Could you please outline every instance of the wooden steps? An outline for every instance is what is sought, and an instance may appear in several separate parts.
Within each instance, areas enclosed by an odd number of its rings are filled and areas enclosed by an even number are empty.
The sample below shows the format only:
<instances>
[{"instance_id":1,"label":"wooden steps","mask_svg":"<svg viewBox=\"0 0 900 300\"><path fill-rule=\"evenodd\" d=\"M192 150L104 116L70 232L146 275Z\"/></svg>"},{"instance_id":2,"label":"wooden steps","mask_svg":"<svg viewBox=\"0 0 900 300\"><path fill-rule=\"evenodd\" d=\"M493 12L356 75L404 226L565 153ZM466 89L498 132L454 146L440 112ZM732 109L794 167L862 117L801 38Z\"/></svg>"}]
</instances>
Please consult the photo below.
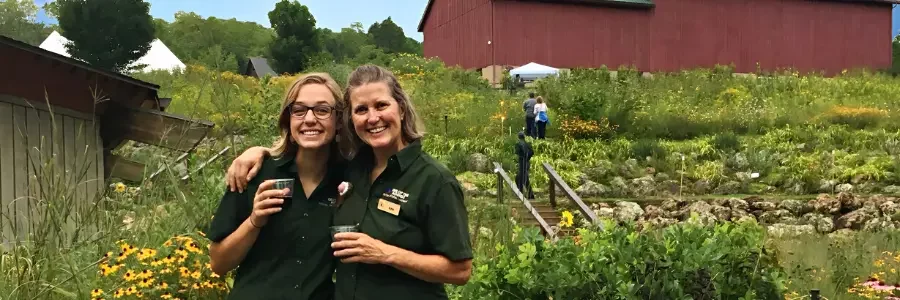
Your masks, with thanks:
<instances>
[{"instance_id":1,"label":"wooden steps","mask_svg":"<svg viewBox=\"0 0 900 300\"><path fill-rule=\"evenodd\" d=\"M562 219L561 215L554 209L551 206L548 201L530 201L530 203L549 226L553 227L557 227ZM524 204L517 202L512 206L516 209L517 215L517 220L521 226L536 227L540 227L538 222L525 208ZM562 228L557 235L564 236L571 236L577 234L576 230L573 228Z\"/></svg>"}]
</instances>

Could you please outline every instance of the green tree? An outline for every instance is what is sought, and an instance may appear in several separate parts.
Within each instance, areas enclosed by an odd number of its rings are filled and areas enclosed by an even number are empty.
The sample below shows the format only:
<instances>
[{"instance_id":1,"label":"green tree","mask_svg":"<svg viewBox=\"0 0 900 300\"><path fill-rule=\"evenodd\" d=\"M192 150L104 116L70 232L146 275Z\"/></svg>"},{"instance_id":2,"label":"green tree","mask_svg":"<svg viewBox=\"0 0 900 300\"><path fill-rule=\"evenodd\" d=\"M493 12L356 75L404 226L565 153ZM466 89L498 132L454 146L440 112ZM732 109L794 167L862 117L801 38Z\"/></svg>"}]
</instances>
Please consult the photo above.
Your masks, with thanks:
<instances>
[{"instance_id":1,"label":"green tree","mask_svg":"<svg viewBox=\"0 0 900 300\"><path fill-rule=\"evenodd\" d=\"M169 46L173 53L186 63L199 64L222 71L241 72L246 66L248 57L255 56L264 56L268 50L268 46L274 36L273 31L255 22L245 22L234 19L222 19L211 17L205 19L196 13L176 12L173 22L169 23L161 19L155 20L157 31L157 37Z\"/></svg>"},{"instance_id":2,"label":"green tree","mask_svg":"<svg viewBox=\"0 0 900 300\"><path fill-rule=\"evenodd\" d=\"M273 62L273 68L279 73L296 73L305 69L309 66L311 58L316 57L322 48L314 16L310 13L307 7L295 1L282 0L276 4L275 8L268 13L271 26L275 31L276 36L269 48Z\"/></svg>"},{"instance_id":3,"label":"green tree","mask_svg":"<svg viewBox=\"0 0 900 300\"><path fill-rule=\"evenodd\" d=\"M0 2L0 34L35 46L39 45L52 31L52 29L36 21L38 9L37 5L31 0L4 0Z\"/></svg>"},{"instance_id":4,"label":"green tree","mask_svg":"<svg viewBox=\"0 0 900 300\"><path fill-rule=\"evenodd\" d=\"M900 74L900 34L898 34L895 38L893 42L893 72L899 74Z\"/></svg>"},{"instance_id":5,"label":"green tree","mask_svg":"<svg viewBox=\"0 0 900 300\"><path fill-rule=\"evenodd\" d=\"M423 56L423 47L422 43L417 41L414 39L407 37L406 40L406 45L408 53L411 53L419 56Z\"/></svg>"},{"instance_id":6,"label":"green tree","mask_svg":"<svg viewBox=\"0 0 900 300\"><path fill-rule=\"evenodd\" d=\"M155 29L153 19L149 13L149 3L141 0L57 0L59 25L64 34L71 42L65 46L73 57L80 59L97 67L121 72L130 71L132 63L147 53L155 36Z\"/></svg>"},{"instance_id":7,"label":"green tree","mask_svg":"<svg viewBox=\"0 0 900 300\"><path fill-rule=\"evenodd\" d=\"M407 41L403 29L393 22L390 17L379 23L377 22L372 24L367 32L374 42L374 44L385 52L390 54L395 53L410 53L413 51L408 48Z\"/></svg>"},{"instance_id":8,"label":"green tree","mask_svg":"<svg viewBox=\"0 0 900 300\"><path fill-rule=\"evenodd\" d=\"M348 27L344 28L339 32L333 32L328 29L322 29L323 43L325 48L332 56L336 62L343 63L347 62L357 56L363 46L372 44L370 37L364 32L362 23L354 22Z\"/></svg>"}]
</instances>

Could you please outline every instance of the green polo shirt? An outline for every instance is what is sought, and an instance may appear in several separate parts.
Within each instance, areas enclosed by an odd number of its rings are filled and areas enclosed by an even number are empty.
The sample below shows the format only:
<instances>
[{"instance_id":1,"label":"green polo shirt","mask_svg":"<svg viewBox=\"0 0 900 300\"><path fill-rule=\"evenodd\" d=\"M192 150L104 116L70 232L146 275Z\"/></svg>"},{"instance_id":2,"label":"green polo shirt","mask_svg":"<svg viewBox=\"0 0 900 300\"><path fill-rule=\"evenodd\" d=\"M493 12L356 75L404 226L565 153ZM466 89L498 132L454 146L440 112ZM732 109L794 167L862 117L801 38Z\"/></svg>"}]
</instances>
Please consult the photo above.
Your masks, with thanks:
<instances>
[{"instance_id":1,"label":"green polo shirt","mask_svg":"<svg viewBox=\"0 0 900 300\"><path fill-rule=\"evenodd\" d=\"M243 193L225 191L206 236L212 241L220 242L237 229L251 214L254 195L262 182L270 179L295 178L293 199L287 203L283 210L270 216L266 225L261 229L257 239L236 271L233 289L227 299L297 299L326 300L333 299L333 280L335 259L330 247L331 239L329 227L332 221L334 209L333 203L337 197L337 187L341 182L345 164L336 161L329 164L329 172L308 200L299 181L294 155L286 156L280 159L267 158L254 178L249 183Z\"/></svg>"},{"instance_id":2,"label":"green polo shirt","mask_svg":"<svg viewBox=\"0 0 900 300\"><path fill-rule=\"evenodd\" d=\"M374 158L370 148L364 147L348 167L347 180L353 184L352 188L335 214L335 225L360 224L361 231L378 240L420 254L435 254L442 255L453 261L465 260L473 257L463 193L460 184L448 169L427 154L422 152L421 141L415 141L390 158L387 167L373 184L369 179L374 163ZM390 266L354 263L349 264L337 263L336 286L336 300L367 299L417 300L448 299L443 284L423 281Z\"/></svg>"}]
</instances>

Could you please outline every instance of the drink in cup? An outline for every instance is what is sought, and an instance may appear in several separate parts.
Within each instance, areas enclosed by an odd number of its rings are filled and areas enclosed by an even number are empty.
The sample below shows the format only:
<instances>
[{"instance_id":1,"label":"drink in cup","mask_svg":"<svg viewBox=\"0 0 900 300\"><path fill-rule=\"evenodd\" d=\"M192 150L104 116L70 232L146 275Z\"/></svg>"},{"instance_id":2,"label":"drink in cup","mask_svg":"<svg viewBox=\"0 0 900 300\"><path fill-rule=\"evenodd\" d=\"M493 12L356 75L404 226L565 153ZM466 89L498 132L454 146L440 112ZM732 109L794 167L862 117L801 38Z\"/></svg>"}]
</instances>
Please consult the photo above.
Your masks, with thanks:
<instances>
[{"instance_id":1,"label":"drink in cup","mask_svg":"<svg viewBox=\"0 0 900 300\"><path fill-rule=\"evenodd\" d=\"M332 239L336 241L335 236L337 233L348 232L359 232L359 228L358 225L338 225L336 226L331 226L331 231Z\"/></svg>"},{"instance_id":2,"label":"drink in cup","mask_svg":"<svg viewBox=\"0 0 900 300\"><path fill-rule=\"evenodd\" d=\"M284 200L283 205L282 203L282 208L285 209L289 208L292 201L292 197L294 189L294 179L275 179L274 182L273 189L277 190L281 190L288 189L288 192L283 196L277 196L274 198L280 198Z\"/></svg>"}]
</instances>

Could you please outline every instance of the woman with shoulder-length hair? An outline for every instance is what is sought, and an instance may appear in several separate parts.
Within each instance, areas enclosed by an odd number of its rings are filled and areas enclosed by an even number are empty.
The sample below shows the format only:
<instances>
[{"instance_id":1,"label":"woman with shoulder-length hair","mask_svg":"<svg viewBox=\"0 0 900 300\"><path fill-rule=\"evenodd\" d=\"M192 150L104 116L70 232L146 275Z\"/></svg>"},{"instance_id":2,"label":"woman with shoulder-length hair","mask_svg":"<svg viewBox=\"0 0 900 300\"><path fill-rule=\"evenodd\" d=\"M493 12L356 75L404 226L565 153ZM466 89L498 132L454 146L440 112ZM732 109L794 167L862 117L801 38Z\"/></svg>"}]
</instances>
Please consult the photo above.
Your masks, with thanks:
<instances>
[{"instance_id":1,"label":"woman with shoulder-length hair","mask_svg":"<svg viewBox=\"0 0 900 300\"><path fill-rule=\"evenodd\" d=\"M239 189L231 188L222 198L206 236L212 241L209 252L212 271L222 276L237 267L234 284L228 299L303 299L326 300L333 299L334 289L332 278L335 262L329 245L332 240L329 232L337 197L337 188L342 180L342 173L346 162L338 151L339 147L335 138L342 125L344 103L339 86L328 74L315 73L302 76L294 82L288 90L279 111L278 127L281 133L269 156L259 163L257 175ZM287 184L276 186L276 180Z\"/></svg>"},{"instance_id":2,"label":"woman with shoulder-length hair","mask_svg":"<svg viewBox=\"0 0 900 300\"><path fill-rule=\"evenodd\" d=\"M547 105L542 96L538 96L536 99L536 105L534 106L535 122L537 134L537 139L545 139L546 131L546 127L549 121L549 118L547 114L548 109Z\"/></svg>"},{"instance_id":3,"label":"woman with shoulder-length hair","mask_svg":"<svg viewBox=\"0 0 900 300\"><path fill-rule=\"evenodd\" d=\"M336 299L448 299L443 284L464 285L471 276L473 255L469 236L467 215L461 186L450 171L422 150L423 127L411 102L394 75L383 67L365 65L357 68L350 76L344 98L346 105L344 131L351 145L358 145L345 175L351 187L336 211L334 219L335 225L358 225L358 232L337 233L334 237L334 255L341 261L336 270ZM229 176L238 182L264 153L265 149L255 148L245 152L232 166Z\"/></svg>"}]
</instances>

